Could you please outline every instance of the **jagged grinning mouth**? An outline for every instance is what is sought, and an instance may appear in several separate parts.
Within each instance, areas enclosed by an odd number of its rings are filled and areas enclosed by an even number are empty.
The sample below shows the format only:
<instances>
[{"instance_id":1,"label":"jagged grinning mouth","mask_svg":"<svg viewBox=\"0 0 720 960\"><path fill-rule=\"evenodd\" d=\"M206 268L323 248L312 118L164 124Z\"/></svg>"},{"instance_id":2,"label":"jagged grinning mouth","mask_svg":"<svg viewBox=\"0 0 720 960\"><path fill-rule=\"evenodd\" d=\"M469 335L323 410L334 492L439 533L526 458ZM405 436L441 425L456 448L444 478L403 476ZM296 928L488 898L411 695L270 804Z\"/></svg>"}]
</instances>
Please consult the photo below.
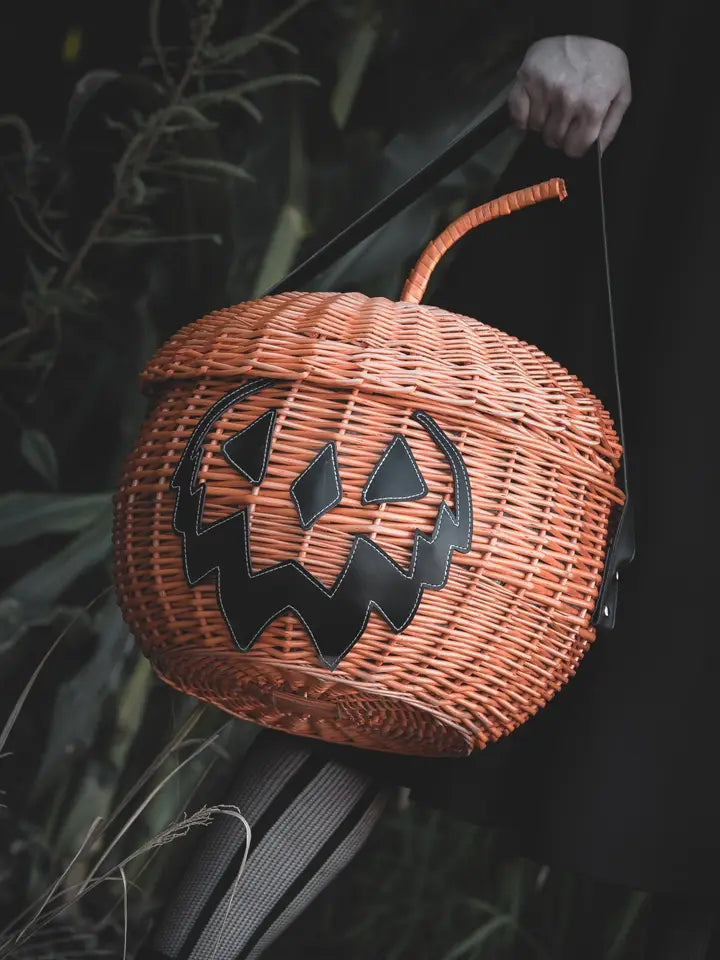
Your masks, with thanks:
<instances>
[{"instance_id":1,"label":"jagged grinning mouth","mask_svg":"<svg viewBox=\"0 0 720 960\"><path fill-rule=\"evenodd\" d=\"M197 480L204 442L213 426L229 408L276 381L254 380L232 391L212 405L196 425L173 475L171 487L177 491L173 527L182 538L184 570L188 584L193 587L215 572L218 604L235 643L242 652L250 649L270 623L289 611L296 615L307 631L323 663L332 671L363 634L372 610L376 610L396 634L406 629L415 615L425 589L441 590L446 584L454 551L468 553L472 544L472 500L467 470L460 452L430 416L418 410L413 415L445 456L454 477L454 511L443 500L431 536L415 531L409 567L403 569L372 541L363 535L355 535L349 557L332 587L327 588L294 559L254 572L252 567L248 508L207 526L202 525L205 485Z\"/></svg>"}]
</instances>

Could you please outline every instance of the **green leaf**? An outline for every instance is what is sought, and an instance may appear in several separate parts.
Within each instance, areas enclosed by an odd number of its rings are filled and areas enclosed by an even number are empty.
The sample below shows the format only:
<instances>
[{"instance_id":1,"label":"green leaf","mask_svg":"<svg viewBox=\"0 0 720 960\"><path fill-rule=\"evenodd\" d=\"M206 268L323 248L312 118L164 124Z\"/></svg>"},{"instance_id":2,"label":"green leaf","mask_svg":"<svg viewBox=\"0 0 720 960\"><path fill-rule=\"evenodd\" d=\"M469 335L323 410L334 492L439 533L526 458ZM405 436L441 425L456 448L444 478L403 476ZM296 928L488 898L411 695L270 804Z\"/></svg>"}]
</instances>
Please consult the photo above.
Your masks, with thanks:
<instances>
[{"instance_id":1,"label":"green leaf","mask_svg":"<svg viewBox=\"0 0 720 960\"><path fill-rule=\"evenodd\" d=\"M338 128L344 129L353 106L377 39L377 29L372 23L366 22L355 28L352 32L350 41L344 48L339 58L338 67L338 80L331 96L330 109Z\"/></svg>"},{"instance_id":2,"label":"green leaf","mask_svg":"<svg viewBox=\"0 0 720 960\"><path fill-rule=\"evenodd\" d=\"M45 743L43 756L33 784L33 797L38 798L51 786L60 768L70 755L74 756L88 749L99 733L100 721L108 698L117 690L125 660L131 648L128 631L113 596L108 595L95 620L97 635L95 650L72 678L58 687L48 736Z\"/></svg>"},{"instance_id":3,"label":"green leaf","mask_svg":"<svg viewBox=\"0 0 720 960\"><path fill-rule=\"evenodd\" d=\"M159 29L160 10L161 0L151 0L149 15L149 33L154 53L161 70L166 84L170 79L165 54L160 40Z\"/></svg>"},{"instance_id":4,"label":"green leaf","mask_svg":"<svg viewBox=\"0 0 720 960\"><path fill-rule=\"evenodd\" d=\"M256 78L245 82L233 88L238 93L245 94L288 84L297 83L303 83L315 86L320 86L320 82L315 78L306 74L286 73L288 74L279 74Z\"/></svg>"},{"instance_id":5,"label":"green leaf","mask_svg":"<svg viewBox=\"0 0 720 960\"><path fill-rule=\"evenodd\" d=\"M62 549L23 575L10 586L0 598L0 649L14 642L24 626L50 617L67 589L75 583L78 578L107 558L111 551L112 510L108 506L100 511L92 523Z\"/></svg>"},{"instance_id":6,"label":"green leaf","mask_svg":"<svg viewBox=\"0 0 720 960\"><path fill-rule=\"evenodd\" d=\"M512 920L508 915L501 914L496 916L459 943L443 956L442 960L457 960L468 955L469 951L474 950L484 944L501 930L512 924Z\"/></svg>"},{"instance_id":7,"label":"green leaf","mask_svg":"<svg viewBox=\"0 0 720 960\"><path fill-rule=\"evenodd\" d=\"M69 632L87 613L90 608L100 599L108 593L110 588L108 588L77 613L74 619L70 621L52 643L32 673L20 694L17 698L8 718L0 731L0 755L2 753L8 738L34 684L45 665L55 650L62 642ZM6 602L0 597L0 608ZM4 625L0 620L0 626Z\"/></svg>"},{"instance_id":8,"label":"green leaf","mask_svg":"<svg viewBox=\"0 0 720 960\"><path fill-rule=\"evenodd\" d=\"M20 447L21 453L26 462L54 488L58 486L58 466L55 451L47 435L40 430L27 428L22 432Z\"/></svg>"},{"instance_id":9,"label":"green leaf","mask_svg":"<svg viewBox=\"0 0 720 960\"><path fill-rule=\"evenodd\" d=\"M289 271L296 259L302 243L307 234L308 222L304 212L307 187L307 166L303 143L302 132L298 122L298 114L295 110L291 127L290 146L288 196L281 209L255 281L253 295L262 296L266 290Z\"/></svg>"},{"instance_id":10,"label":"green leaf","mask_svg":"<svg viewBox=\"0 0 720 960\"><path fill-rule=\"evenodd\" d=\"M154 235L147 231L136 230L122 233L112 237L105 238L97 242L107 245L133 246L144 245L158 245L170 243L182 243L202 241L209 241L219 246L223 244L222 235L209 233L205 234L159 235Z\"/></svg>"},{"instance_id":11,"label":"green leaf","mask_svg":"<svg viewBox=\"0 0 720 960\"><path fill-rule=\"evenodd\" d=\"M220 45L209 48L207 52L210 59L220 64L228 64L244 57L254 48L264 43L276 46L285 50L295 56L299 55L299 48L285 39L261 32L249 35L239 37Z\"/></svg>"},{"instance_id":12,"label":"green leaf","mask_svg":"<svg viewBox=\"0 0 720 960\"><path fill-rule=\"evenodd\" d=\"M13 126L18 132L21 140L23 156L26 162L30 160L34 152L35 148L30 128L22 117L12 114L0 116L0 126Z\"/></svg>"},{"instance_id":13,"label":"green leaf","mask_svg":"<svg viewBox=\"0 0 720 960\"><path fill-rule=\"evenodd\" d=\"M212 91L201 93L193 96L191 100L194 105L199 108L205 108L229 103L237 105L241 107L254 119L258 122L261 122L263 118L262 112L245 96L232 87L228 89Z\"/></svg>"},{"instance_id":14,"label":"green leaf","mask_svg":"<svg viewBox=\"0 0 720 960\"><path fill-rule=\"evenodd\" d=\"M182 103L173 105L163 109L161 113L162 126L161 133L168 134L176 132L177 128L168 126L167 121L176 120L182 121L181 126L190 129L203 129L207 130L216 128L217 124L207 119L197 108L192 105L189 99Z\"/></svg>"},{"instance_id":15,"label":"green leaf","mask_svg":"<svg viewBox=\"0 0 720 960\"><path fill-rule=\"evenodd\" d=\"M316 0L295 0L295 2L266 23L260 31L246 36L240 37L214 48L212 54L215 59L224 62L244 56L261 43L266 42L272 37L277 30L293 17Z\"/></svg>"},{"instance_id":16,"label":"green leaf","mask_svg":"<svg viewBox=\"0 0 720 960\"><path fill-rule=\"evenodd\" d=\"M247 99L247 94L290 84L296 84L301 83L316 86L320 85L317 79L307 74L287 73L256 78L228 88L218 90L201 92L187 98L186 103L192 108L198 109L225 103L234 103L242 107L258 121L262 119L262 114L254 104Z\"/></svg>"},{"instance_id":17,"label":"green leaf","mask_svg":"<svg viewBox=\"0 0 720 960\"><path fill-rule=\"evenodd\" d=\"M643 891L633 891L628 896L621 920L606 956L606 960L619 960L626 953L631 934L648 899L648 894Z\"/></svg>"},{"instance_id":18,"label":"green leaf","mask_svg":"<svg viewBox=\"0 0 720 960\"><path fill-rule=\"evenodd\" d=\"M197 157L179 157L160 165L155 165L173 169L185 169L220 174L242 180L254 182L254 178L242 167L229 162L213 158Z\"/></svg>"},{"instance_id":19,"label":"green leaf","mask_svg":"<svg viewBox=\"0 0 720 960\"><path fill-rule=\"evenodd\" d=\"M56 259L62 261L66 258L65 252L57 242L57 238L50 233L46 225L31 204L22 202L16 197L11 196L9 200L20 224L28 235L49 254Z\"/></svg>"},{"instance_id":20,"label":"green leaf","mask_svg":"<svg viewBox=\"0 0 720 960\"><path fill-rule=\"evenodd\" d=\"M65 126L62 138L67 138L71 132L81 114L87 106L106 86L119 78L120 74L117 70L99 69L88 72L78 81L68 103Z\"/></svg>"},{"instance_id":21,"label":"green leaf","mask_svg":"<svg viewBox=\"0 0 720 960\"><path fill-rule=\"evenodd\" d=\"M111 493L84 494L80 495L14 492L0 497L0 547L10 547L44 534L78 532L90 525L111 502Z\"/></svg>"},{"instance_id":22,"label":"green leaf","mask_svg":"<svg viewBox=\"0 0 720 960\"><path fill-rule=\"evenodd\" d=\"M307 232L305 216L294 204L286 203L282 207L269 243L266 249L260 269L254 285L253 296L262 296L272 285L288 273L296 259L298 251Z\"/></svg>"},{"instance_id":23,"label":"green leaf","mask_svg":"<svg viewBox=\"0 0 720 960\"><path fill-rule=\"evenodd\" d=\"M61 550L21 577L7 590L6 595L20 602L28 613L52 608L69 586L88 570L105 559L111 549L111 529L112 513L109 508L102 511L93 523Z\"/></svg>"}]
</instances>

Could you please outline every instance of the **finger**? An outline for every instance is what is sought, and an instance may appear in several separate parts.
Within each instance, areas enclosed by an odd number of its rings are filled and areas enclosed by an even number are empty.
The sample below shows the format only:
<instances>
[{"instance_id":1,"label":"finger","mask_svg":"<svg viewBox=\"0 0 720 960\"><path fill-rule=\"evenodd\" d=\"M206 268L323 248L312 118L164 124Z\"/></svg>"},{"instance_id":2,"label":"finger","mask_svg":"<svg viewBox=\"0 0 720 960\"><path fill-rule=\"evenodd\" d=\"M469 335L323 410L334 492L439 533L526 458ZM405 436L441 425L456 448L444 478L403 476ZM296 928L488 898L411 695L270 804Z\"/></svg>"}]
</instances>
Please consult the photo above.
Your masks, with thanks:
<instances>
[{"instance_id":1,"label":"finger","mask_svg":"<svg viewBox=\"0 0 720 960\"><path fill-rule=\"evenodd\" d=\"M530 98L528 93L521 81L516 80L508 96L508 105L510 114L513 121L520 129L527 130L530 107Z\"/></svg>"},{"instance_id":2,"label":"finger","mask_svg":"<svg viewBox=\"0 0 720 960\"><path fill-rule=\"evenodd\" d=\"M559 97L552 101L545 125L542 130L543 140L548 147L559 148L565 140L569 127L575 116L574 110L563 98Z\"/></svg>"},{"instance_id":3,"label":"finger","mask_svg":"<svg viewBox=\"0 0 720 960\"><path fill-rule=\"evenodd\" d=\"M528 91L530 102L528 120L528 129L535 131L542 131L544 127L548 117L550 107L548 99L544 92L534 88Z\"/></svg>"},{"instance_id":4,"label":"finger","mask_svg":"<svg viewBox=\"0 0 720 960\"><path fill-rule=\"evenodd\" d=\"M598 137L605 117L605 113L585 110L576 115L569 126L563 142L563 150L568 157L578 158L585 154L590 147L594 144Z\"/></svg>"},{"instance_id":5,"label":"finger","mask_svg":"<svg viewBox=\"0 0 720 960\"><path fill-rule=\"evenodd\" d=\"M619 95L612 102L602 123L598 138L598 141L601 153L608 147L615 137L629 105L629 99L623 95Z\"/></svg>"}]
</instances>

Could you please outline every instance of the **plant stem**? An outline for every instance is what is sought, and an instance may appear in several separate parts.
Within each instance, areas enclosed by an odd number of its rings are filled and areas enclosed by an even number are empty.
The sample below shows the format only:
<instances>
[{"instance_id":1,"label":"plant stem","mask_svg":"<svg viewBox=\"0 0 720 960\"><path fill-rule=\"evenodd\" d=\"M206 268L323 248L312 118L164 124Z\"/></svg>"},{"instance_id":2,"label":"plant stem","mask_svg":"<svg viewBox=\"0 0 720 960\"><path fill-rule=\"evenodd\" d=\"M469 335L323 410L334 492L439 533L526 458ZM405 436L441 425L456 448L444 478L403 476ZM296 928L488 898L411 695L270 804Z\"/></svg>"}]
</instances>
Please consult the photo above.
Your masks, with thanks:
<instances>
[{"instance_id":1,"label":"plant stem","mask_svg":"<svg viewBox=\"0 0 720 960\"><path fill-rule=\"evenodd\" d=\"M133 152L137 153L134 165L134 170L142 168L155 148L164 130L164 121L170 110L178 106L190 81L194 75L198 61L212 31L219 9L217 2L202 19L200 27L182 77L175 86L167 106L154 115L147 131L144 142L131 141L118 165L124 175L128 169ZM107 224L118 212L124 196L121 182L128 178L124 176L116 181L114 193L90 229L64 274L60 283L60 288L65 289L74 281L81 269L90 251L100 238Z\"/></svg>"}]
</instances>

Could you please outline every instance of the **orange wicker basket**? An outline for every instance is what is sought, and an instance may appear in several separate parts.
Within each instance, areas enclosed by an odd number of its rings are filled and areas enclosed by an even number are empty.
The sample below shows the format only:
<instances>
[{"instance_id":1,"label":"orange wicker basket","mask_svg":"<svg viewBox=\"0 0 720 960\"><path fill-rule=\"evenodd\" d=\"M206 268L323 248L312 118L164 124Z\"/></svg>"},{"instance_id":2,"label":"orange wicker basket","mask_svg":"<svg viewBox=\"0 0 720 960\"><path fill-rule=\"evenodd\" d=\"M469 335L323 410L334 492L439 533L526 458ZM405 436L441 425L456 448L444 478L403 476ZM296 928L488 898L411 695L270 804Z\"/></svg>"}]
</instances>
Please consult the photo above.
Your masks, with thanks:
<instances>
[{"instance_id":1,"label":"orange wicker basket","mask_svg":"<svg viewBox=\"0 0 720 960\"><path fill-rule=\"evenodd\" d=\"M155 354L142 376L154 403L126 467L115 503L116 580L124 616L158 675L173 686L250 721L294 733L379 750L431 756L461 756L515 729L543 706L572 674L594 637L592 618L604 567L611 511L624 500L615 478L622 452L608 412L581 382L537 349L479 321L420 304L430 274L444 252L470 228L533 203L566 195L562 181L552 180L483 205L461 217L428 246L409 277L400 302L354 294L285 293L218 311L182 329Z\"/></svg>"}]
</instances>

